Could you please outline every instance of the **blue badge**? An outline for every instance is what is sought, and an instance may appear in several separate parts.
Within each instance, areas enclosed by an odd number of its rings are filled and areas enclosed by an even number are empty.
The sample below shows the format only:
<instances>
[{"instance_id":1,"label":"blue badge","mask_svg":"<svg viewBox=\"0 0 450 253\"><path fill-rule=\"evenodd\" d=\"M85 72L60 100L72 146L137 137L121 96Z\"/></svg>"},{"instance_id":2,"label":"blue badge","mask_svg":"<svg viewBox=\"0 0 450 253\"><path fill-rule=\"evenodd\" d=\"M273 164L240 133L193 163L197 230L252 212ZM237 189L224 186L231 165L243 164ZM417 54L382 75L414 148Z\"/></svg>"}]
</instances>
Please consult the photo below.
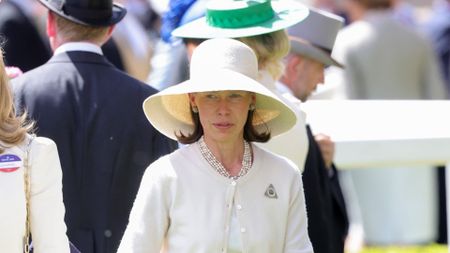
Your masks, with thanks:
<instances>
[{"instance_id":1,"label":"blue badge","mask_svg":"<svg viewBox=\"0 0 450 253\"><path fill-rule=\"evenodd\" d=\"M22 166L22 161L17 155L11 154L3 154L5 155L0 155L0 172L4 172L7 173L16 171L18 169Z\"/></svg>"}]
</instances>

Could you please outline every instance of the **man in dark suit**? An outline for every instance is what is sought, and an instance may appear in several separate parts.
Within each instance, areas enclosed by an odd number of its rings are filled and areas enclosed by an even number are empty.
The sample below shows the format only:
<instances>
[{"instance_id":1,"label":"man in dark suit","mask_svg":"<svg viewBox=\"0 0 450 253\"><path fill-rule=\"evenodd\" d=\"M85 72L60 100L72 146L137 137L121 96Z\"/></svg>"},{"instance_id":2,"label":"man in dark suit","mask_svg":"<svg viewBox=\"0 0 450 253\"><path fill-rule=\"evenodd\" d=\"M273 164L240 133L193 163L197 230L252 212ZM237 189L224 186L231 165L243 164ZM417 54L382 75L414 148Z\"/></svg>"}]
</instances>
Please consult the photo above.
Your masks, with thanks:
<instances>
[{"instance_id":1,"label":"man in dark suit","mask_svg":"<svg viewBox=\"0 0 450 253\"><path fill-rule=\"evenodd\" d=\"M338 173L332 162L334 154L334 143L325 135L313 135L311 129L307 125L307 134L309 142L309 146L303 174L304 193L308 217L308 231L315 253L343 253L345 241L349 225L344 198L339 184ZM305 102L309 96L319 83L324 83L324 67L331 65L343 67L330 56L336 36L343 23L343 19L333 14L310 8L310 14L304 21L289 28L288 32L290 36L291 48L290 53L287 57L285 72L281 80L280 90L289 90L283 95L293 100Z\"/></svg>"},{"instance_id":2,"label":"man in dark suit","mask_svg":"<svg viewBox=\"0 0 450 253\"><path fill-rule=\"evenodd\" d=\"M47 63L13 80L17 108L26 109L30 118L36 120L38 135L49 137L57 143L63 171L63 190L69 239L84 253L104 253L115 252L128 222L128 217L145 168L156 159L176 148L176 144L157 132L149 123L144 115L142 104L145 99L157 91L118 70L103 56L100 46L108 40L115 24L125 16L127 10L109 0L40 0L49 10L47 20L47 32L54 55Z\"/></svg>"},{"instance_id":3,"label":"man in dark suit","mask_svg":"<svg viewBox=\"0 0 450 253\"><path fill-rule=\"evenodd\" d=\"M51 49L46 40L39 34L37 25L34 22L33 15L36 15L32 12L33 6L38 2L21 0L0 1L0 36L2 37L4 54L5 54L5 65L18 67L24 72L44 64L51 56ZM28 10L23 9L28 7Z\"/></svg>"}]
</instances>

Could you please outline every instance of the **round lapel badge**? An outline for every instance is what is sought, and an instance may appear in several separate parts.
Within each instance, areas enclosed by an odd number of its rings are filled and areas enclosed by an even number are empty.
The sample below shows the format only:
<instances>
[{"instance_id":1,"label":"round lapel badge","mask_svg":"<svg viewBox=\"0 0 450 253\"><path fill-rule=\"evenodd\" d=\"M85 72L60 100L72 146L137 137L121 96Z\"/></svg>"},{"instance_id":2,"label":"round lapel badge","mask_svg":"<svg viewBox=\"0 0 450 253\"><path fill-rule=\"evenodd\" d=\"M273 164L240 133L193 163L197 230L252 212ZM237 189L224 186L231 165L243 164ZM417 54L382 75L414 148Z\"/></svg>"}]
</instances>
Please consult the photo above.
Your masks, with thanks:
<instances>
[{"instance_id":1,"label":"round lapel badge","mask_svg":"<svg viewBox=\"0 0 450 253\"><path fill-rule=\"evenodd\" d=\"M22 165L22 161L17 155L11 154L3 154L5 155L0 155L0 172L8 173L13 172L19 169Z\"/></svg>"}]
</instances>

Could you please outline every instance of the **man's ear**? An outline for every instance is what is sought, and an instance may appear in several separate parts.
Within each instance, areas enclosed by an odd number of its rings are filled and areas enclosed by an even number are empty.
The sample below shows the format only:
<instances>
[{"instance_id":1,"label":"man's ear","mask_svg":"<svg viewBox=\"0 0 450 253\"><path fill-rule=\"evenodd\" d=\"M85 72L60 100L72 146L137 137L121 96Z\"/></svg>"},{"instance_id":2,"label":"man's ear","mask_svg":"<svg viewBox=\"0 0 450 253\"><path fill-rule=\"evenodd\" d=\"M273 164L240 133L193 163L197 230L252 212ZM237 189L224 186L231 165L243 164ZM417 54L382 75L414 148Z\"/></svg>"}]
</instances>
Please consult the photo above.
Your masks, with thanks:
<instances>
[{"instance_id":1,"label":"man's ear","mask_svg":"<svg viewBox=\"0 0 450 253\"><path fill-rule=\"evenodd\" d=\"M111 36L112 33L115 27L115 25L110 25L112 26L109 26L107 35L110 36Z\"/></svg>"},{"instance_id":2,"label":"man's ear","mask_svg":"<svg viewBox=\"0 0 450 253\"><path fill-rule=\"evenodd\" d=\"M46 27L47 35L49 38L56 37L56 27L55 14L50 11L48 11L47 16Z\"/></svg>"},{"instance_id":3,"label":"man's ear","mask_svg":"<svg viewBox=\"0 0 450 253\"><path fill-rule=\"evenodd\" d=\"M288 57L287 62L285 68L285 76L289 79L295 78L300 67L302 62L302 58L300 56L292 54Z\"/></svg>"},{"instance_id":4,"label":"man's ear","mask_svg":"<svg viewBox=\"0 0 450 253\"><path fill-rule=\"evenodd\" d=\"M304 58L298 55L294 55L292 58L292 62L293 68L297 71L298 71L300 67L301 69L301 66L304 62Z\"/></svg>"}]
</instances>

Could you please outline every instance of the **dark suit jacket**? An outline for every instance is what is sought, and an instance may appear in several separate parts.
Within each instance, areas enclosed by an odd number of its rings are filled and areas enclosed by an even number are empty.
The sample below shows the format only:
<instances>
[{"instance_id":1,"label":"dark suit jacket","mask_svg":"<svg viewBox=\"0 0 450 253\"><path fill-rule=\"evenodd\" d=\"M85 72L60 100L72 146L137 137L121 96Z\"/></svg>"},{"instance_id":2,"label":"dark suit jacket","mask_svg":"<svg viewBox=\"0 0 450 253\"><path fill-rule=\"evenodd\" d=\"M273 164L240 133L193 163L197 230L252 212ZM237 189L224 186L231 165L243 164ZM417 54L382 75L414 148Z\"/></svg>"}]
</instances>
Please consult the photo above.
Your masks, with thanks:
<instances>
[{"instance_id":1,"label":"dark suit jacket","mask_svg":"<svg viewBox=\"0 0 450 253\"><path fill-rule=\"evenodd\" d=\"M344 242L348 228L348 220L343 196L339 185L336 168L333 166L332 170L334 174L330 176L326 167L319 147L313 136L309 126L307 126L307 132L309 143L309 148L302 178L303 178L305 200L308 218L308 231L313 247L315 253L338 253L343 252Z\"/></svg>"},{"instance_id":2,"label":"dark suit jacket","mask_svg":"<svg viewBox=\"0 0 450 253\"><path fill-rule=\"evenodd\" d=\"M145 117L142 107L143 100L156 91L152 88L128 76L111 65L104 57L94 53L76 51L56 55L47 63L13 80L13 86L18 107L28 109L29 117L37 121L37 134L53 139L57 144L63 171L63 190L69 239L84 253L104 253L115 252L128 222L128 217L144 171L149 164L162 155L169 153L176 147L176 143L167 139L152 127Z\"/></svg>"},{"instance_id":3,"label":"dark suit jacket","mask_svg":"<svg viewBox=\"0 0 450 253\"><path fill-rule=\"evenodd\" d=\"M47 40L45 38L41 37L35 25L14 2L8 1L2 1L0 4L0 37L2 38L5 61L6 65L19 67L24 72L44 64L51 56L51 50Z\"/></svg>"}]
</instances>

